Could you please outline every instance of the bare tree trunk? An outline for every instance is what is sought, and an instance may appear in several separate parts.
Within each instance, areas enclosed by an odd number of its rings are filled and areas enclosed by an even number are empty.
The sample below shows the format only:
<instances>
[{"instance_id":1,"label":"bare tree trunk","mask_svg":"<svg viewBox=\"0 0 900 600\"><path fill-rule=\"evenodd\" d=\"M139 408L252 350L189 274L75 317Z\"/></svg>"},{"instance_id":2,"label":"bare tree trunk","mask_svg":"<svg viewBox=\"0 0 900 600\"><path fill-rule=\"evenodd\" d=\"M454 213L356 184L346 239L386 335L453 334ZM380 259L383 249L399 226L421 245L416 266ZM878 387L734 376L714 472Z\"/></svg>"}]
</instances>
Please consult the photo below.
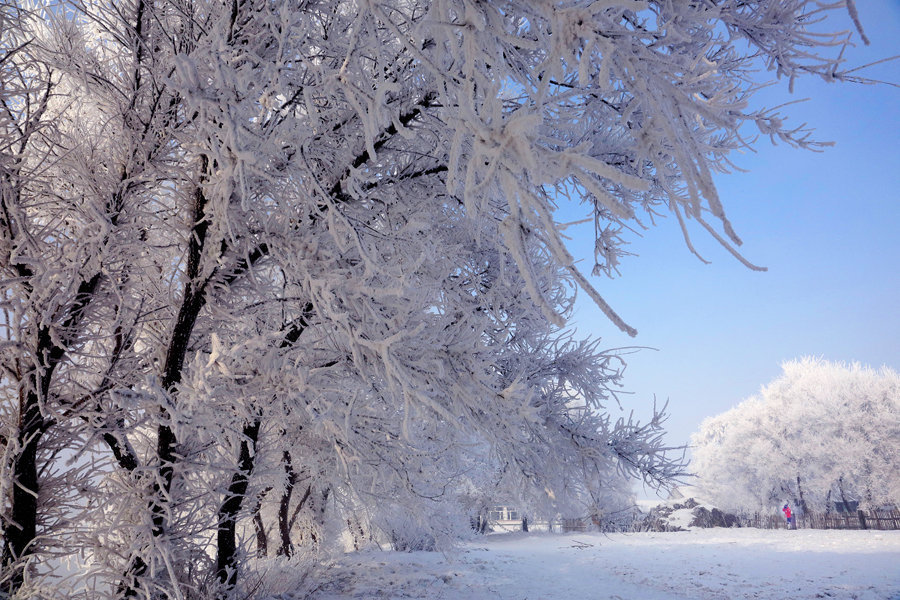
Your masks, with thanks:
<instances>
[{"instance_id":1,"label":"bare tree trunk","mask_svg":"<svg viewBox=\"0 0 900 600\"><path fill-rule=\"evenodd\" d=\"M5 573L11 568L12 574L6 586L11 596L22 584L21 558L33 552L37 533L39 485L37 458L39 442L51 424L41 414L40 401L48 397L53 373L65 354L66 346L81 322L87 305L99 285L101 277L99 273L80 284L68 316L60 327L62 340L55 338L49 325L42 326L38 332L35 357L37 363L26 376L26 388L19 394L18 445L20 450L13 458L13 471L14 481L10 512L11 523L3 523L3 548L0 557L0 566ZM34 275L26 266L19 270L24 272L30 277Z\"/></svg>"},{"instance_id":2,"label":"bare tree trunk","mask_svg":"<svg viewBox=\"0 0 900 600\"><path fill-rule=\"evenodd\" d=\"M268 488L260 494L258 498L252 514L252 521L254 526L256 542L256 554L258 558L265 558L268 554L268 537L264 523L261 514L261 509L263 497L272 489Z\"/></svg>"},{"instance_id":3,"label":"bare tree trunk","mask_svg":"<svg viewBox=\"0 0 900 600\"><path fill-rule=\"evenodd\" d=\"M289 557L292 555L292 545L290 539L290 503L297 477L292 465L291 457L289 451L284 451L282 455L282 462L285 473L285 488L280 499L278 517L279 539L280 541L277 555ZM309 487L301 502L301 506L308 496L309 492Z\"/></svg>"},{"instance_id":4,"label":"bare tree trunk","mask_svg":"<svg viewBox=\"0 0 900 600\"><path fill-rule=\"evenodd\" d=\"M845 496L845 493L843 487L843 480L840 476L838 481L839 485L839 490L841 498L845 513L849 515L851 512L851 508L849 503Z\"/></svg>"},{"instance_id":5,"label":"bare tree trunk","mask_svg":"<svg viewBox=\"0 0 900 600\"><path fill-rule=\"evenodd\" d=\"M257 550L257 558L265 558L268 554L268 540L263 521L259 512L256 512L253 517L253 521L255 530Z\"/></svg>"},{"instance_id":6,"label":"bare tree trunk","mask_svg":"<svg viewBox=\"0 0 900 600\"><path fill-rule=\"evenodd\" d=\"M48 324L39 328L32 365L19 381L18 397L17 452L9 457L13 479L8 521L0 518L0 535L2 542L0 553L0 583L11 598L23 583L22 559L33 552L37 528L39 482L37 460L39 442L49 426L41 414L40 401L46 398L53 371L65 352L64 346L53 341ZM7 113L21 137L17 141L17 148L4 146L0 152L0 204L0 238L4 239L6 252L0 258L5 267L10 267L21 280L26 296L33 297L35 272L28 262L14 258L19 240L29 237L25 221L14 218L15 209L22 206L22 161L34 132L38 130L53 88L52 77L46 72L46 85L39 84L33 90L39 94L32 97L30 89L26 94L26 105L35 107L34 111L26 110L21 120L15 118L8 108ZM86 293L75 297L75 306L70 310L67 324L76 326L87 297L95 288L84 289L88 282L82 282L78 289ZM4 14L4 27L17 27L12 16ZM6 48L3 62L17 51ZM90 283L95 287L99 278L93 278ZM6 88L6 81L0 81L0 88ZM31 74L35 81L39 81L37 74ZM37 91L37 87L45 89L42 93ZM5 95L3 105L7 107Z\"/></svg>"},{"instance_id":7,"label":"bare tree trunk","mask_svg":"<svg viewBox=\"0 0 900 600\"><path fill-rule=\"evenodd\" d=\"M224 587L224 594L233 589L237 581L237 556L236 531L237 517L247 490L250 476L254 467L255 448L258 438L261 423L258 419L244 427L243 432L245 439L241 441L238 469L233 475L226 497L219 509L217 536L217 578Z\"/></svg>"},{"instance_id":8,"label":"bare tree trunk","mask_svg":"<svg viewBox=\"0 0 900 600\"><path fill-rule=\"evenodd\" d=\"M799 475L797 475L797 481L799 497L799 504L801 511L804 515L808 513L808 510L801 484L801 479Z\"/></svg>"},{"instance_id":9,"label":"bare tree trunk","mask_svg":"<svg viewBox=\"0 0 900 600\"><path fill-rule=\"evenodd\" d=\"M37 500L39 490L37 464L37 449L39 441L46 429L39 409L37 391L29 390L20 396L20 409L18 443L20 450L14 459L13 472L14 481L9 524L4 522L3 533L2 571L12 574L4 587L11 598L23 583L23 574L20 560L33 551L32 544L36 536L36 528L38 511Z\"/></svg>"},{"instance_id":10,"label":"bare tree trunk","mask_svg":"<svg viewBox=\"0 0 900 600\"><path fill-rule=\"evenodd\" d=\"M200 281L201 263L209 222L205 214L207 199L201 187L210 163L204 154L201 158L199 173L200 180L194 192L191 214L193 225L187 246L186 279L182 300L166 353L161 384L166 393L174 396L183 374L183 367L192 333L200 312L207 300L206 289L210 278ZM166 424L158 425L156 456L158 460L157 476L152 489L148 506L152 520L151 534L155 539L165 535L168 507L168 501L174 476L174 468L178 459L175 452L177 441L174 431ZM139 556L133 556L124 580L119 587L119 594L127 598L138 596L139 579L147 570L147 561ZM162 418L166 418L165 409L160 408Z\"/></svg>"}]
</instances>

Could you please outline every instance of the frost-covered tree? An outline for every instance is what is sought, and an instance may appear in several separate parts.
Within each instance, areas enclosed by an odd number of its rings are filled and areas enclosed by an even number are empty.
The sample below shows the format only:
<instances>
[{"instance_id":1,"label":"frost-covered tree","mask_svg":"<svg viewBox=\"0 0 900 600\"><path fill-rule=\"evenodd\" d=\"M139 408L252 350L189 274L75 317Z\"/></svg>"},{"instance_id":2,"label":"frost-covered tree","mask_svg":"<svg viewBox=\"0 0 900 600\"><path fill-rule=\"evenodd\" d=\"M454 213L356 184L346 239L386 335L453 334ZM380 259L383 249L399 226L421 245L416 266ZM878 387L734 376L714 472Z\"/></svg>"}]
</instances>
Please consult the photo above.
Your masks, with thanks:
<instances>
[{"instance_id":1,"label":"frost-covered tree","mask_svg":"<svg viewBox=\"0 0 900 600\"><path fill-rule=\"evenodd\" d=\"M789 80L806 73L837 81L849 32L829 34L819 18L835 8L855 14L852 2L779 1L637 2L631 0L580 2L158 0L23 2L0 5L0 259L3 311L0 497L3 592L72 595L48 576L61 553L78 554L83 596L168 597L233 592L254 538L257 552L272 539L281 550L323 534L327 509L349 516L386 498L423 510L447 480L461 479L473 448L484 449L485 468L561 502L568 493L601 500L606 474L616 471L660 483L680 469L663 451L658 415L647 425L611 419L604 411L620 381L614 357L561 331L577 288L589 293L616 325L634 334L575 267L553 215L558 202L582 202L596 229L595 273L616 271L621 231L667 211L686 227L693 220L732 250L738 243L712 183L712 172L726 168L728 152L746 144L744 124L803 148L813 143L772 112L749 107L758 63ZM389 521L387 507L367 520L374 526Z\"/></svg>"},{"instance_id":2,"label":"frost-covered tree","mask_svg":"<svg viewBox=\"0 0 900 600\"><path fill-rule=\"evenodd\" d=\"M848 365L808 358L783 364L783 375L761 389L759 395L748 399L727 412L704 421L699 432L693 436L694 458L692 465L698 476L698 486L706 497L723 508L755 510L788 501L804 510L828 511L838 502L858 501L862 507L875 508L900 501L900 480L896 467L900 449L900 375L886 367L876 370L856 364Z\"/></svg>"}]
</instances>

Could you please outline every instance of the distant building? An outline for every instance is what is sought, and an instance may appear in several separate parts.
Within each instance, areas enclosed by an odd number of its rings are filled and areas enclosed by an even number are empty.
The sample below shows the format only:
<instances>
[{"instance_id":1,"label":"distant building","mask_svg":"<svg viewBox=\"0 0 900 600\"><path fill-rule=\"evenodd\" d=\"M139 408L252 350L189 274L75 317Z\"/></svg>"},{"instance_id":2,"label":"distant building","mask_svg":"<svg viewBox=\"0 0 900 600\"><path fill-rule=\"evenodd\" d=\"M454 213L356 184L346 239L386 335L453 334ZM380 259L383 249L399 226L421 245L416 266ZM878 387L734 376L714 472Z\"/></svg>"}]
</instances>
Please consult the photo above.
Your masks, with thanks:
<instances>
[{"instance_id":1,"label":"distant building","mask_svg":"<svg viewBox=\"0 0 900 600\"><path fill-rule=\"evenodd\" d=\"M521 531L523 527L522 519L522 515L518 508L504 505L496 505L491 507L488 514L488 519L491 529L495 531Z\"/></svg>"}]
</instances>

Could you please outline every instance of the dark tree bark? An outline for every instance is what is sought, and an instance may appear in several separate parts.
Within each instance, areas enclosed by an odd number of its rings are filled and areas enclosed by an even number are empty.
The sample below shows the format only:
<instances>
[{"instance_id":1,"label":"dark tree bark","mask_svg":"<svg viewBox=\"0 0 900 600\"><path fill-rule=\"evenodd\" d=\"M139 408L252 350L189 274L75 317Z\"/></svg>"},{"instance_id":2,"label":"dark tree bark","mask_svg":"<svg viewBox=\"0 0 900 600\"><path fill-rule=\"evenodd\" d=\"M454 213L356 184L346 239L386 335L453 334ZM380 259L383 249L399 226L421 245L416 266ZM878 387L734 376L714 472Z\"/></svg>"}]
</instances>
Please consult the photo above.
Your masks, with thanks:
<instances>
[{"instance_id":1,"label":"dark tree bark","mask_svg":"<svg viewBox=\"0 0 900 600\"><path fill-rule=\"evenodd\" d=\"M3 523L3 547L0 562L3 571L12 570L12 575L5 586L11 595L20 587L23 581L20 559L32 552L37 530L39 482L37 456L40 441L50 425L41 414L41 401L49 396L53 374L65 354L67 346L82 322L86 307L100 283L101 275L97 273L87 281L81 281L67 317L60 326L60 335L54 336L49 325L39 328L35 349L35 364L25 377L25 387L19 394L18 444L21 449L13 459L14 486L11 500L10 523ZM35 275L27 267L23 268L30 278Z\"/></svg>"},{"instance_id":2,"label":"dark tree bark","mask_svg":"<svg viewBox=\"0 0 900 600\"><path fill-rule=\"evenodd\" d=\"M0 574L12 573L4 586L11 597L23 582L20 559L33 552L33 544L37 534L39 481L38 452L40 441L52 423L44 418L41 412L41 403L48 398L54 372L79 329L87 306L100 283L101 275L97 273L81 281L70 306L57 316L61 321L58 329L51 330L52 325L41 325L34 341L32 363L20 381L23 386L19 388L17 433L18 453L11 458L14 481L10 503L9 522L0 522L3 541L0 551ZM12 169L3 169L0 193L0 229L14 245L21 238L28 238L27 225L14 217L14 206L21 206L22 194L21 180L24 156L34 133L41 129L43 117L54 88L50 72L33 104L34 110L27 110L23 122L16 124L21 136L16 150L3 148L6 158L8 150L19 154L12 162ZM13 252L2 258L21 280L26 296L31 297L34 293L33 281L36 273L27 261L15 259ZM9 58L14 51L10 51L4 58ZM110 218L111 223L115 226L115 218Z\"/></svg>"},{"instance_id":3,"label":"dark tree bark","mask_svg":"<svg viewBox=\"0 0 900 600\"><path fill-rule=\"evenodd\" d=\"M796 479L797 480L799 499L799 505L803 514L807 514L808 510L801 484L801 479L799 474Z\"/></svg>"},{"instance_id":4,"label":"dark tree bark","mask_svg":"<svg viewBox=\"0 0 900 600\"><path fill-rule=\"evenodd\" d=\"M845 514L849 514L853 511L845 495L843 484L843 478L839 476L838 483L838 488L840 493L841 499Z\"/></svg>"},{"instance_id":5,"label":"dark tree bark","mask_svg":"<svg viewBox=\"0 0 900 600\"><path fill-rule=\"evenodd\" d=\"M291 457L289 451L284 451L282 455L282 462L285 473L285 488L280 499L278 517L279 539L279 547L277 551L277 556L282 556L291 557L293 549L290 538L290 503L297 477L292 465ZM308 487L303 499L301 500L300 505L302 505L308 497L311 489Z\"/></svg>"},{"instance_id":6,"label":"dark tree bark","mask_svg":"<svg viewBox=\"0 0 900 600\"><path fill-rule=\"evenodd\" d=\"M217 579L223 584L225 592L233 589L237 582L237 556L236 529L237 521L249 484L249 478L253 471L260 428L262 421L258 416L254 421L244 427L238 460L238 469L232 476L227 495L218 511L217 550ZM311 303L307 303L300 318L285 327L285 335L279 347L284 349L293 345L308 326L313 307ZM254 513L257 541L257 553L263 556L267 553L267 540L259 511L260 505L258 502ZM296 480L290 460L290 454L285 451L283 456L288 482L287 501L289 505L291 491ZM246 270L247 265L239 264L229 277ZM282 512L287 513L287 507L282 507ZM284 544L284 534L282 534L282 544Z\"/></svg>"},{"instance_id":7,"label":"dark tree bark","mask_svg":"<svg viewBox=\"0 0 900 600\"><path fill-rule=\"evenodd\" d=\"M205 214L207 199L202 188L209 166L208 158L202 154L199 172L200 180L194 192L191 210L192 226L188 243L185 274L186 278L182 300L176 320L170 336L164 364L161 385L174 403L177 386L182 380L184 361L197 319L207 300L206 293L210 279L201 280L199 276L209 222ZM168 503L177 457L175 452L177 441L174 431L165 423L168 416L165 409L160 408L163 423L157 427L157 476L150 495L149 508L152 518L152 537L161 537L165 534ZM125 577L119 587L119 595L128 598L138 596L139 578L146 573L148 564L141 556L134 556L131 560Z\"/></svg>"},{"instance_id":8,"label":"dark tree bark","mask_svg":"<svg viewBox=\"0 0 900 600\"><path fill-rule=\"evenodd\" d=\"M162 378L162 387L168 394L175 394L176 387L182 380L184 362L196 322L200 312L207 300L206 292L208 280L199 281L202 256L209 224L204 211L208 202L200 183L195 190L191 215L193 224L189 240L186 268L186 279L184 293L167 351ZM169 425L158 426L157 457L159 461L159 477L154 486L152 512L155 537L163 534L165 523L165 508L160 498L169 494L174 473L176 437ZM201 158L200 176L205 179L208 167L208 159L204 154Z\"/></svg>"},{"instance_id":9,"label":"dark tree bark","mask_svg":"<svg viewBox=\"0 0 900 600\"><path fill-rule=\"evenodd\" d=\"M248 487L249 481L254 465L255 448L257 444L261 421L257 419L242 430L245 438L241 443L238 470L234 473L224 501L219 510L219 520L217 532L217 578L227 591L236 586L237 576L236 551L237 553L236 534L237 518Z\"/></svg>"},{"instance_id":10,"label":"dark tree bark","mask_svg":"<svg viewBox=\"0 0 900 600\"><path fill-rule=\"evenodd\" d=\"M257 503L253 513L252 521L254 526L256 541L257 558L264 558L268 556L268 538L263 520L260 512L261 506L261 497L257 502Z\"/></svg>"},{"instance_id":11,"label":"dark tree bark","mask_svg":"<svg viewBox=\"0 0 900 600\"><path fill-rule=\"evenodd\" d=\"M20 410L18 444L21 450L15 457L13 468L15 483L13 489L10 522L3 524L3 532L4 542L1 565L4 572L13 568L12 575L6 585L6 590L11 597L21 585L23 580L23 572L15 562L31 552L31 545L36 536L37 503L38 485L37 454L38 443L45 430L44 421L40 413L37 393L33 390L20 394Z\"/></svg>"}]
</instances>

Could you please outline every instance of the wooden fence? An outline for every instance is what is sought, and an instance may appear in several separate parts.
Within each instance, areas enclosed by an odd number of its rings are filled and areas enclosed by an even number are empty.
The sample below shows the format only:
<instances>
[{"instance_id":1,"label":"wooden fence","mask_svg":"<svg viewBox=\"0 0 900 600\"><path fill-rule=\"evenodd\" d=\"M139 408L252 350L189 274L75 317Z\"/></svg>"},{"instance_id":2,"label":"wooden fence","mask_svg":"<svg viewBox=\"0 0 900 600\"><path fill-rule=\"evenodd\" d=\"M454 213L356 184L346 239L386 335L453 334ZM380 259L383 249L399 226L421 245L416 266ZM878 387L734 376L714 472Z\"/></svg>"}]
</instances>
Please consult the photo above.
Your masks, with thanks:
<instances>
[{"instance_id":1,"label":"wooden fence","mask_svg":"<svg viewBox=\"0 0 900 600\"><path fill-rule=\"evenodd\" d=\"M900 510L860 510L850 513L807 513L800 515L795 514L797 528L814 529L849 529L900 530ZM740 521L742 527L754 527L764 529L786 528L786 523L784 517L776 514L755 514L750 516L742 517Z\"/></svg>"}]
</instances>

